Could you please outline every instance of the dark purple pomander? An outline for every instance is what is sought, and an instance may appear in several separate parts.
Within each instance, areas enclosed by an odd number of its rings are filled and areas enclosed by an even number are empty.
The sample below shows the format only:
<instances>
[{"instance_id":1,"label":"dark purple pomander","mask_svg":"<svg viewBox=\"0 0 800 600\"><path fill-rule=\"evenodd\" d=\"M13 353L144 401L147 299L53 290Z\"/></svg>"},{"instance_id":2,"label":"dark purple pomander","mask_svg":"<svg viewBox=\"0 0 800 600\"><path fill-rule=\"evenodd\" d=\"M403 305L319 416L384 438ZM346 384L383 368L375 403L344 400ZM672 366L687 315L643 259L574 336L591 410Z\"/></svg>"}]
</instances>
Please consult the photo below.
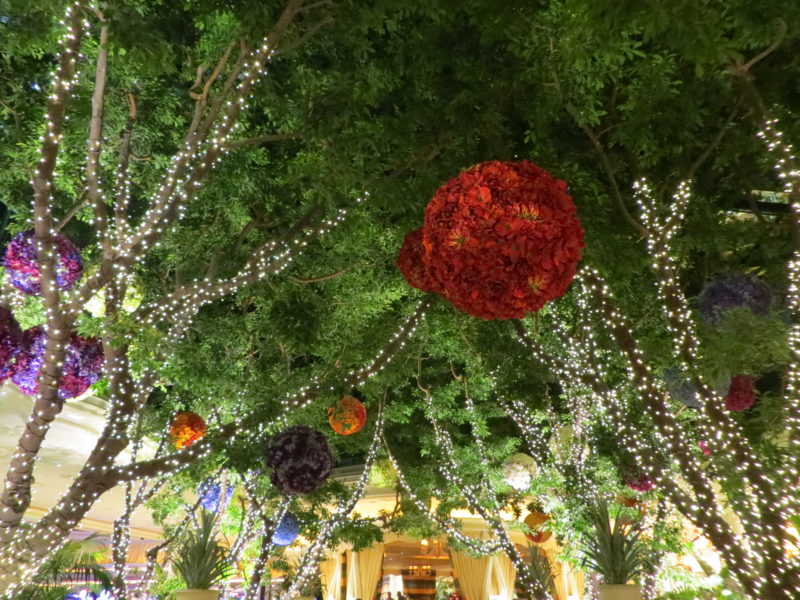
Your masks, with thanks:
<instances>
[{"instance_id":1,"label":"dark purple pomander","mask_svg":"<svg viewBox=\"0 0 800 600\"><path fill-rule=\"evenodd\" d=\"M768 314L770 309L772 294L768 285L756 277L745 273L739 273L721 277L713 281L706 286L700 296L698 306L701 315L708 323L717 324L722 321L728 309L739 307L749 308L755 315L764 316Z\"/></svg>"},{"instance_id":2,"label":"dark purple pomander","mask_svg":"<svg viewBox=\"0 0 800 600\"><path fill-rule=\"evenodd\" d=\"M667 391L671 397L688 407L698 409L702 407L702 403L698 395L698 390L695 385L681 369L673 368L664 369L663 378L665 385Z\"/></svg>"},{"instance_id":3,"label":"dark purple pomander","mask_svg":"<svg viewBox=\"0 0 800 600\"><path fill-rule=\"evenodd\" d=\"M270 478L272 483L284 494L308 494L316 491L325 481L333 468L333 458L327 440L323 434L307 426L293 426L274 437L267 452L267 465L273 468Z\"/></svg>"},{"instance_id":4,"label":"dark purple pomander","mask_svg":"<svg viewBox=\"0 0 800 600\"><path fill-rule=\"evenodd\" d=\"M0 383L4 381L11 375L13 367L12 362L19 349L22 339L22 332L12 312L4 307L0 307Z\"/></svg>"},{"instance_id":5,"label":"dark purple pomander","mask_svg":"<svg viewBox=\"0 0 800 600\"><path fill-rule=\"evenodd\" d=\"M59 388L59 399L65 400L79 396L99 379L104 360L102 345L100 341L94 338L84 338L72 333L66 353ZM38 392L38 376L43 361L46 339L43 327L37 326L23 332L21 347L15 362L11 379L25 394L34 395Z\"/></svg>"},{"instance_id":6,"label":"dark purple pomander","mask_svg":"<svg viewBox=\"0 0 800 600\"><path fill-rule=\"evenodd\" d=\"M4 263L10 282L23 293L30 295L39 295L41 291L39 268L37 260L36 241L33 230L16 234L9 244L5 254ZM56 263L56 283L61 290L70 290L81 277L83 270L82 258L79 250L72 241L60 234L55 235L55 246L58 256Z\"/></svg>"}]
</instances>

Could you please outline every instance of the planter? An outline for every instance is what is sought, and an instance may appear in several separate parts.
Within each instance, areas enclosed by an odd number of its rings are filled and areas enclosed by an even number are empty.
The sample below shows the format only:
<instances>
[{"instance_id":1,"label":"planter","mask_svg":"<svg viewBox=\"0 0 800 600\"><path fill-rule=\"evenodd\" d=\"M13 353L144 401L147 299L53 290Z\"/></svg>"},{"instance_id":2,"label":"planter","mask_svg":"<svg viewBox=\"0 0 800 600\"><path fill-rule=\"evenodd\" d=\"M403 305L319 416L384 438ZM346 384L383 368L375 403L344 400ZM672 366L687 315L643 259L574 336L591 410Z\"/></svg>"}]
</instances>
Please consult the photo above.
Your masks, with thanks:
<instances>
[{"instance_id":1,"label":"planter","mask_svg":"<svg viewBox=\"0 0 800 600\"><path fill-rule=\"evenodd\" d=\"M643 600L641 591L638 585L609 585L603 584L599 586L599 600Z\"/></svg>"},{"instance_id":2,"label":"planter","mask_svg":"<svg viewBox=\"0 0 800 600\"><path fill-rule=\"evenodd\" d=\"M184 590L177 590L175 593L176 600L219 600L219 590L213 589L186 589Z\"/></svg>"}]
</instances>

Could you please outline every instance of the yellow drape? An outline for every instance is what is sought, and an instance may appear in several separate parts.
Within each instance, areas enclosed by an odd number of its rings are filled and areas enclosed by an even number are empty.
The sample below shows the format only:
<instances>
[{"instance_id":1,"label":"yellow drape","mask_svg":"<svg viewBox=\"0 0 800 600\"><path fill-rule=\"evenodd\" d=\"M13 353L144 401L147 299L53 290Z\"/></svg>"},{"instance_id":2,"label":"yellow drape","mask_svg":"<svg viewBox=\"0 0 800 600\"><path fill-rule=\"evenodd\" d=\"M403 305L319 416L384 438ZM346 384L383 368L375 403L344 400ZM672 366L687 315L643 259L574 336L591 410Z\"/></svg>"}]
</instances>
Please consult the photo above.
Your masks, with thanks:
<instances>
[{"instance_id":1,"label":"yellow drape","mask_svg":"<svg viewBox=\"0 0 800 600\"><path fill-rule=\"evenodd\" d=\"M515 593L516 570L511 560L504 554L498 554L490 557L491 585L488 591L490 595L499 597L499 600L513 600Z\"/></svg>"},{"instance_id":2,"label":"yellow drape","mask_svg":"<svg viewBox=\"0 0 800 600\"><path fill-rule=\"evenodd\" d=\"M461 589L464 594L466 600L488 600L488 593L491 583L491 563L492 557L473 558L463 553L451 549L450 554L452 564Z\"/></svg>"},{"instance_id":3,"label":"yellow drape","mask_svg":"<svg viewBox=\"0 0 800 600\"><path fill-rule=\"evenodd\" d=\"M374 598L383 560L383 544L375 544L368 549L358 552L348 550L347 561L347 600L370 600Z\"/></svg>"},{"instance_id":4,"label":"yellow drape","mask_svg":"<svg viewBox=\"0 0 800 600\"><path fill-rule=\"evenodd\" d=\"M326 560L321 561L319 567L324 592L323 596L323 600L340 600L341 592L341 554L338 552L328 553Z\"/></svg>"}]
</instances>

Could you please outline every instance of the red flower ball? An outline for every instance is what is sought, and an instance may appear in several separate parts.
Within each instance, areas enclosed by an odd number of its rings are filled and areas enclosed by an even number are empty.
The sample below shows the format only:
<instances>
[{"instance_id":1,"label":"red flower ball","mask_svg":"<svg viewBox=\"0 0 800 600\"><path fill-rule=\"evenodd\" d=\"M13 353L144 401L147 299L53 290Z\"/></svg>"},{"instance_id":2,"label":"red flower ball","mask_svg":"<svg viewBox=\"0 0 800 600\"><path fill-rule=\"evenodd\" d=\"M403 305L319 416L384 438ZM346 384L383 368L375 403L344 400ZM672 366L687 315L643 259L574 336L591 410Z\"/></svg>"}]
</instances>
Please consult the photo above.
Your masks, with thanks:
<instances>
[{"instance_id":1,"label":"red flower ball","mask_svg":"<svg viewBox=\"0 0 800 600\"><path fill-rule=\"evenodd\" d=\"M429 275L440 289L441 294L458 308L474 316L485 319L502 319L521 318L528 312L537 311L548 301L564 294L573 279L583 244L583 233L573 201L566 191L566 184L528 161L512 162L493 161L480 164L464 172L440 187L426 209L424 231L424 261Z\"/></svg>"},{"instance_id":2,"label":"red flower ball","mask_svg":"<svg viewBox=\"0 0 800 600\"><path fill-rule=\"evenodd\" d=\"M706 442L702 440L698 440L698 446L700 449L703 455L707 456L711 455L711 451Z\"/></svg>"},{"instance_id":3,"label":"red flower ball","mask_svg":"<svg viewBox=\"0 0 800 600\"><path fill-rule=\"evenodd\" d=\"M654 485L648 476L644 475L640 475L638 476L631 477L627 480L626 485L631 489L638 492L648 492L654 489Z\"/></svg>"},{"instance_id":4,"label":"red flower ball","mask_svg":"<svg viewBox=\"0 0 800 600\"><path fill-rule=\"evenodd\" d=\"M735 375L732 379L728 392L724 399L726 408L731 411L742 411L751 407L755 402L755 383L752 377L745 375Z\"/></svg>"},{"instance_id":5,"label":"red flower ball","mask_svg":"<svg viewBox=\"0 0 800 600\"><path fill-rule=\"evenodd\" d=\"M189 446L203 438L205 436L207 428L205 421L200 415L190 411L181 411L176 414L170 428L169 434L176 449L181 449Z\"/></svg>"},{"instance_id":6,"label":"red flower ball","mask_svg":"<svg viewBox=\"0 0 800 600\"><path fill-rule=\"evenodd\" d=\"M353 396L345 395L337 401L337 403L328 409L328 420L333 430L340 435L348 435L356 433L364 427L367 419L367 411L363 404Z\"/></svg>"},{"instance_id":7,"label":"red flower ball","mask_svg":"<svg viewBox=\"0 0 800 600\"><path fill-rule=\"evenodd\" d=\"M406 235L396 261L396 265L406 279L409 285L426 292L436 292L440 291L436 282L431 278L424 260L423 229L421 228L410 232Z\"/></svg>"}]
</instances>

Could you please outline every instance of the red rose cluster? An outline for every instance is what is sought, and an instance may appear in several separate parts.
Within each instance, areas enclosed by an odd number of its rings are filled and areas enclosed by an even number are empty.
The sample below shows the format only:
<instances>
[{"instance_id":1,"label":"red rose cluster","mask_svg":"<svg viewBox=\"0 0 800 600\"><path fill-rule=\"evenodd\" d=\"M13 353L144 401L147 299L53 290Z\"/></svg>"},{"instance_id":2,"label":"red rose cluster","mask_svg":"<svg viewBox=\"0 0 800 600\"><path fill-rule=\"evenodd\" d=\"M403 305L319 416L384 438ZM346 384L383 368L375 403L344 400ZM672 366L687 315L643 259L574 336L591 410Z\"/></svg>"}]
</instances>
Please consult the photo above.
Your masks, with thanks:
<instances>
[{"instance_id":1,"label":"red rose cluster","mask_svg":"<svg viewBox=\"0 0 800 600\"><path fill-rule=\"evenodd\" d=\"M583 244L583 233L573 201L566 191L566 184L528 161L514 162L491 161L477 165L441 186L426 208L424 228L407 234L396 263L410 285L422 290L437 292L461 310L482 319L502 319L521 318L528 312L538 311L548 301L564 294L573 279Z\"/></svg>"},{"instance_id":2,"label":"red rose cluster","mask_svg":"<svg viewBox=\"0 0 800 600\"><path fill-rule=\"evenodd\" d=\"M755 402L755 382L752 377L745 375L735 375L730 384L728 392L724 399L725 404L727 409L731 411L742 411L751 407Z\"/></svg>"}]
</instances>

